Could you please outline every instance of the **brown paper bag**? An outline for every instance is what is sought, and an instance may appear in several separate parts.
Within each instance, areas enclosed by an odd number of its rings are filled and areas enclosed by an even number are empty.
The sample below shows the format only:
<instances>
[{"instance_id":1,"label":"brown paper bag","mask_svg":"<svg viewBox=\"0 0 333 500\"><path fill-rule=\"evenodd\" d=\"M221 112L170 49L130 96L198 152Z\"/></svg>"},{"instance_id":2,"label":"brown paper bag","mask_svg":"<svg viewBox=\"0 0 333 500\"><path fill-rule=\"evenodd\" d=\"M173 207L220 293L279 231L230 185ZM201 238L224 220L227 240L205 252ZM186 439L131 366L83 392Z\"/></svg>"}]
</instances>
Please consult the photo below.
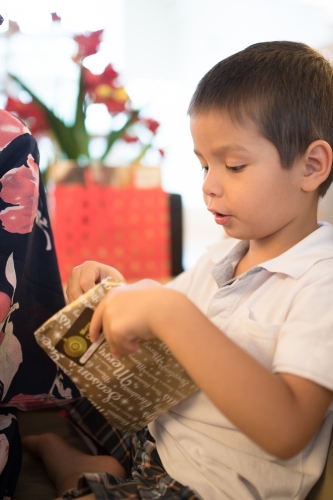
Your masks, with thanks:
<instances>
[{"instance_id":1,"label":"brown paper bag","mask_svg":"<svg viewBox=\"0 0 333 500\"><path fill-rule=\"evenodd\" d=\"M35 332L37 342L74 382L80 390L105 417L113 425L129 434L140 429L170 408L195 392L197 388L186 372L175 359L165 344L157 339L140 342L140 349L134 354L123 357L119 360L113 358L103 335L93 344L89 341L89 325L94 310L99 302L112 287L123 284L108 277L86 293L54 315Z\"/></svg>"}]
</instances>

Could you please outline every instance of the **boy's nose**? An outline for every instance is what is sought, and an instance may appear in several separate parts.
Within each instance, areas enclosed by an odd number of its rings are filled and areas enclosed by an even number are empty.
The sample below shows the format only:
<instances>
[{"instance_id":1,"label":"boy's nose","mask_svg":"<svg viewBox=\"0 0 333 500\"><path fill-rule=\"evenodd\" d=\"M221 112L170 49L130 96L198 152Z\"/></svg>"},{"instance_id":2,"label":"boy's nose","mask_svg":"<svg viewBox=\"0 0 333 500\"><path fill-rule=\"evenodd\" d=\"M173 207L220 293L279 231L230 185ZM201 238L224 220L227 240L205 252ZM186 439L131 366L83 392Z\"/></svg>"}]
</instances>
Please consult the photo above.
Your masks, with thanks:
<instances>
[{"instance_id":1,"label":"boy's nose","mask_svg":"<svg viewBox=\"0 0 333 500\"><path fill-rule=\"evenodd\" d=\"M204 178L202 189L205 196L216 197L221 197L223 194L223 189L221 179L210 171L206 174L205 180Z\"/></svg>"}]
</instances>

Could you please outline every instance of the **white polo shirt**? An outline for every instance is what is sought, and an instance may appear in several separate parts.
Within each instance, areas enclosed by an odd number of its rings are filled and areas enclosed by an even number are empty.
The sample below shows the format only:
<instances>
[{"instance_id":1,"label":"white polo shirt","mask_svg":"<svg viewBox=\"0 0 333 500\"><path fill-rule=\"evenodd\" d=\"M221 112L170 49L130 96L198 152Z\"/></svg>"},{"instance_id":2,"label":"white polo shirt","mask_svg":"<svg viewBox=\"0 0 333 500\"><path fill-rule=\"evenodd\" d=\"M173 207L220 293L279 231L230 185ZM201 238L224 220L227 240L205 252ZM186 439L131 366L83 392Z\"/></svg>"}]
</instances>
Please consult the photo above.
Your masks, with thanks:
<instances>
[{"instance_id":1,"label":"white polo shirt","mask_svg":"<svg viewBox=\"0 0 333 500\"><path fill-rule=\"evenodd\" d=\"M282 255L261 264L233 280L233 270L249 243L231 239L226 239L210 248L193 269L182 274L167 285L185 294L229 337L271 371L291 373L311 380L333 391L333 226L321 223L318 229ZM184 485L189 485L203 500L303 499L322 472L325 461L333 419L333 412L329 412L317 434L303 451L292 459L284 461L271 456L256 445L234 426L210 401L203 392L199 391L151 423L149 428L157 443L157 448L164 466L169 474Z\"/></svg>"}]
</instances>

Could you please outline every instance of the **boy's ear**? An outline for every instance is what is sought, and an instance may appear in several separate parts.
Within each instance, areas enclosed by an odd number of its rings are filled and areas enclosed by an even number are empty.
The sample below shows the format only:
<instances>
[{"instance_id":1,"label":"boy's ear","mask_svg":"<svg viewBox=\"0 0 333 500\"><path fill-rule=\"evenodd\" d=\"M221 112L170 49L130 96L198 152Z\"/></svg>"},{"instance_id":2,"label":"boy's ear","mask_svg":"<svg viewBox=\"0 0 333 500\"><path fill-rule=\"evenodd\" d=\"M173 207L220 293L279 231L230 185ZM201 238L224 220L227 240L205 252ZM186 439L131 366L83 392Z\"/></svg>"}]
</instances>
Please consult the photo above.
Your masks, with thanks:
<instances>
[{"instance_id":1,"label":"boy's ear","mask_svg":"<svg viewBox=\"0 0 333 500\"><path fill-rule=\"evenodd\" d=\"M326 141L318 140L311 143L306 152L303 158L304 160L304 167L301 187L303 191L308 192L317 190L322 183L326 180L330 173L332 166L332 148Z\"/></svg>"}]
</instances>

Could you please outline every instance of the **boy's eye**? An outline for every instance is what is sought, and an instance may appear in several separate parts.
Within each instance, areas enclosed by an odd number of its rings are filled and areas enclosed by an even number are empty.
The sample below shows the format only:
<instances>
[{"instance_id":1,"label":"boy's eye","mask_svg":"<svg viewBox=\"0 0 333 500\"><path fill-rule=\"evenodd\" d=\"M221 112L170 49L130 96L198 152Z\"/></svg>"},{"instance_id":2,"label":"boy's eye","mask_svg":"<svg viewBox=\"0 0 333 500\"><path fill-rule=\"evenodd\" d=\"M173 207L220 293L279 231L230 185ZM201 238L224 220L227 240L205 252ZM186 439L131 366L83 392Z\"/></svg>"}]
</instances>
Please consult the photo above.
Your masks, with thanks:
<instances>
[{"instance_id":1,"label":"boy's eye","mask_svg":"<svg viewBox=\"0 0 333 500\"><path fill-rule=\"evenodd\" d=\"M204 173L207 173L209 168L208 166L203 166L202 164L201 168Z\"/></svg>"},{"instance_id":2,"label":"boy's eye","mask_svg":"<svg viewBox=\"0 0 333 500\"><path fill-rule=\"evenodd\" d=\"M244 169L246 165L234 166L228 166L226 165L227 170L229 170L229 171L237 173L242 171Z\"/></svg>"}]
</instances>

